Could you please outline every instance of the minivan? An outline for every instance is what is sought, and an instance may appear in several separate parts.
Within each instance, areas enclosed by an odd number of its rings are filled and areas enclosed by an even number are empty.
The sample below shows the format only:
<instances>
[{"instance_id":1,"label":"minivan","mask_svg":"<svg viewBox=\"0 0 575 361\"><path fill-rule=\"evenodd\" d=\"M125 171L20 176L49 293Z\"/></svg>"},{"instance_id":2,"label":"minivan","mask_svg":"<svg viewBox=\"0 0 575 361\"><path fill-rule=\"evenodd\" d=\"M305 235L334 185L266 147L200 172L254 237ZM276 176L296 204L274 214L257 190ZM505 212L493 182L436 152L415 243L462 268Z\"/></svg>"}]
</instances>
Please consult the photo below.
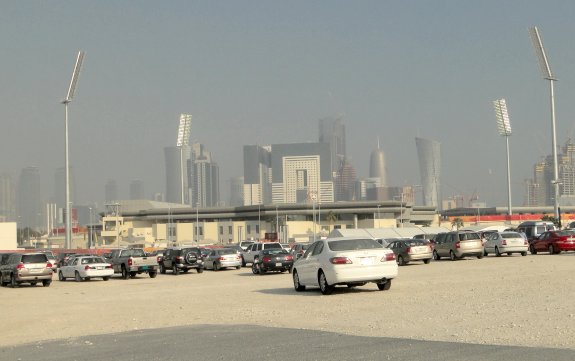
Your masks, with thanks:
<instances>
[{"instance_id":1,"label":"minivan","mask_svg":"<svg viewBox=\"0 0 575 361\"><path fill-rule=\"evenodd\" d=\"M517 232L524 233L526 236L529 242L531 242L545 232L548 231L557 230L553 222L545 221L527 221L520 224L517 228Z\"/></svg>"}]
</instances>

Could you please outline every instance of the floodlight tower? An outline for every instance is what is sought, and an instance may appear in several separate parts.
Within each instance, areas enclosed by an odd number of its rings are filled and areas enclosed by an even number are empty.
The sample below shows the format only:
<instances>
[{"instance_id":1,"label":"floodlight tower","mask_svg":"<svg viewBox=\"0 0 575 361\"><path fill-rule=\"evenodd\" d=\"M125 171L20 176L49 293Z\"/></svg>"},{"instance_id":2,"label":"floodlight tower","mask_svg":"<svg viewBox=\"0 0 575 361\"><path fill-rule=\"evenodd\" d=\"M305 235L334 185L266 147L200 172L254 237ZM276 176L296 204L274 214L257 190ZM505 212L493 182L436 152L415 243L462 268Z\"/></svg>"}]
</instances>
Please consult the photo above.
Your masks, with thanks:
<instances>
[{"instance_id":1,"label":"floodlight tower","mask_svg":"<svg viewBox=\"0 0 575 361\"><path fill-rule=\"evenodd\" d=\"M191 122L192 116L189 114L180 114L180 120L177 139L177 147L180 148L180 169L181 191L181 203L185 205L185 198L184 173L183 146L189 146L190 130L191 126Z\"/></svg>"},{"instance_id":2,"label":"floodlight tower","mask_svg":"<svg viewBox=\"0 0 575 361\"><path fill-rule=\"evenodd\" d=\"M558 81L553 75L550 67L547 58L537 27L529 27L529 32L536 55L539 63L540 69L544 79L549 80L550 84L551 124L552 122L552 144L554 172L554 178L552 182L554 190L554 209L555 217L559 220L559 186L558 163L556 141L556 127L555 114L554 91L554 81Z\"/></svg>"},{"instance_id":3,"label":"floodlight tower","mask_svg":"<svg viewBox=\"0 0 575 361\"><path fill-rule=\"evenodd\" d=\"M508 209L509 221L511 221L512 209L511 191L510 168L509 138L512 133L511 126L509 118L505 99L501 99L493 101L497 122L498 129L500 136L505 136L506 140L507 160L507 177L508 199Z\"/></svg>"},{"instance_id":4,"label":"floodlight tower","mask_svg":"<svg viewBox=\"0 0 575 361\"><path fill-rule=\"evenodd\" d=\"M71 221L70 206L71 202L70 197L70 182L69 159L69 146L68 123L68 104L73 100L78 79L84 56L84 52L79 50L77 57L71 80L66 98L61 103L65 105L65 189L65 196L66 200L65 209L66 213L65 218L65 248L68 249L71 247Z\"/></svg>"}]
</instances>

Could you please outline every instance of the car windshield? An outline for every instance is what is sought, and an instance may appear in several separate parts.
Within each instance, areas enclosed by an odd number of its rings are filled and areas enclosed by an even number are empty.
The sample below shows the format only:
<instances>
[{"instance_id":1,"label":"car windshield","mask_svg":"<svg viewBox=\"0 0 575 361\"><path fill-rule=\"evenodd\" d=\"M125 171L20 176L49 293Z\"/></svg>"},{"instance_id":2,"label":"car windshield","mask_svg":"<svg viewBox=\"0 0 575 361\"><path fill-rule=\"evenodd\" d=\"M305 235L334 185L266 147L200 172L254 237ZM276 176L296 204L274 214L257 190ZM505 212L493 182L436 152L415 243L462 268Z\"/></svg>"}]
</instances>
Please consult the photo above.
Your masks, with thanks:
<instances>
[{"instance_id":1,"label":"car windshield","mask_svg":"<svg viewBox=\"0 0 575 361\"><path fill-rule=\"evenodd\" d=\"M328 246L330 250L335 251L349 251L356 250L375 249L382 248L382 245L374 240L370 239L345 239L343 240L336 240L328 241Z\"/></svg>"},{"instance_id":2,"label":"car windshield","mask_svg":"<svg viewBox=\"0 0 575 361\"><path fill-rule=\"evenodd\" d=\"M143 257L147 256L146 255L143 249L129 249L131 250L127 250L127 252L122 254L124 256Z\"/></svg>"}]
</instances>

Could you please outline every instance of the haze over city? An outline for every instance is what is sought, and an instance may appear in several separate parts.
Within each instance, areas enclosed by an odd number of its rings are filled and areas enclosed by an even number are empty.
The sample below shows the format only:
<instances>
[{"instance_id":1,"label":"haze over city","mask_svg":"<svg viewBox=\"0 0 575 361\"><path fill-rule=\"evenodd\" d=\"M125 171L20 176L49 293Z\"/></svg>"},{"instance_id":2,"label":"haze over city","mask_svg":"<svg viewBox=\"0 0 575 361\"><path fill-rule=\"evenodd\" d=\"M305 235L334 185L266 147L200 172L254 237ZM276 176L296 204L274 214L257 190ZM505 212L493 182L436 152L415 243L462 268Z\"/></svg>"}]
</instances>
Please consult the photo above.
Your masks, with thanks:
<instances>
[{"instance_id":1,"label":"haze over city","mask_svg":"<svg viewBox=\"0 0 575 361\"><path fill-rule=\"evenodd\" d=\"M221 199L227 201L230 177L243 176L242 145L318 142L318 118L340 117L346 127L347 153L360 178L368 176L369 156L379 141L386 158L390 185L412 185L421 183L414 137L418 136L442 143L442 196L475 194L489 205L505 206L507 198L505 140L498 135L492 100L506 98L514 134L510 137L513 202L519 206L523 201L525 179L533 177L533 165L551 152L551 132L548 82L543 79L526 29L538 26L554 74L560 80L555 84L558 146L574 135L575 89L572 68L575 52L569 39L574 32L574 1L409 1L234 2L148 1L32 1L3 3L0 15L0 37L3 45L1 98L0 171L10 173L15 181L23 167L39 166L44 198L54 195L54 171L64 166L64 107L60 102L65 98L78 50L86 53L74 100L70 105L70 155L77 189L75 205L103 201L106 180L117 180L120 198L128 198L128 186L133 179L143 180L146 194L165 193L164 146L175 146L180 112L192 114L191 141L204 144L220 167Z\"/></svg>"}]
</instances>

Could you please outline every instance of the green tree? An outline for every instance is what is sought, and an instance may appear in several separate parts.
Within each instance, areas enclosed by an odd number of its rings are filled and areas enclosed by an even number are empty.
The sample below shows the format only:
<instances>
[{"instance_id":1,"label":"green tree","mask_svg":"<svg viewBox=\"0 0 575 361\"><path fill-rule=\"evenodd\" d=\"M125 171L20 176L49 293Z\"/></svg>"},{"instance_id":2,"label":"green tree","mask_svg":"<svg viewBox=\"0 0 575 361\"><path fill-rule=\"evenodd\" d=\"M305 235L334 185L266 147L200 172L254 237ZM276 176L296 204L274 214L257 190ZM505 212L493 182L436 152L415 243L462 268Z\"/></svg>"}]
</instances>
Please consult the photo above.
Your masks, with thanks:
<instances>
[{"instance_id":1,"label":"green tree","mask_svg":"<svg viewBox=\"0 0 575 361\"><path fill-rule=\"evenodd\" d=\"M547 215L543 215L541 219L543 221L553 222L556 227L561 227L559 219L553 216Z\"/></svg>"},{"instance_id":2,"label":"green tree","mask_svg":"<svg viewBox=\"0 0 575 361\"><path fill-rule=\"evenodd\" d=\"M451 225L457 229L458 230L465 225L462 219L458 217L457 217L453 219Z\"/></svg>"}]
</instances>

